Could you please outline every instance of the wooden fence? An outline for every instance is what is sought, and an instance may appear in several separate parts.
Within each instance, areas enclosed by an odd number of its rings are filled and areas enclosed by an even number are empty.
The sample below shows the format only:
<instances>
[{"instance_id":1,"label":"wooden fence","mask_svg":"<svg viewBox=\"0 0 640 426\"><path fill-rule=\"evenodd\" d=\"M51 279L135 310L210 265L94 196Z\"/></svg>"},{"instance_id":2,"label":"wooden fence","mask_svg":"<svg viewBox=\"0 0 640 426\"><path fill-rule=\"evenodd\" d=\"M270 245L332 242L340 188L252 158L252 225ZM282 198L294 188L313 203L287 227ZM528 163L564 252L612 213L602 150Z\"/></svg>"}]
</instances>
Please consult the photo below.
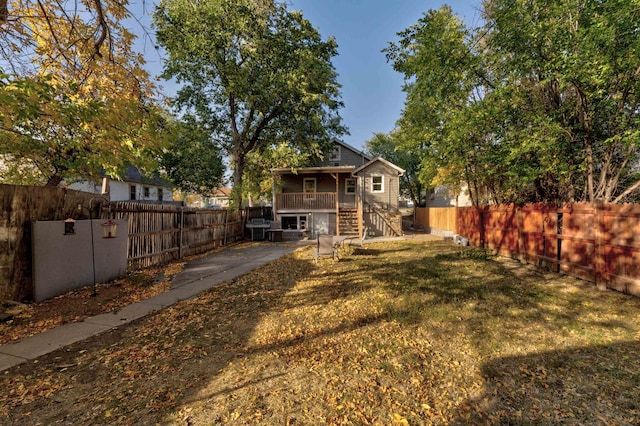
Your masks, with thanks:
<instances>
[{"instance_id":1,"label":"wooden fence","mask_svg":"<svg viewBox=\"0 0 640 426\"><path fill-rule=\"evenodd\" d=\"M415 210L415 224L424 227L427 232L439 234L455 233L457 224L457 207L439 207L425 208L417 207Z\"/></svg>"},{"instance_id":2,"label":"wooden fence","mask_svg":"<svg viewBox=\"0 0 640 426\"><path fill-rule=\"evenodd\" d=\"M36 221L43 220L63 220L69 217L77 219L88 214L88 206L92 204L95 216L101 204L90 202L96 195L83 192L51 187L41 187L0 184L0 300L25 300L33 298L32 269L31 224ZM83 206L82 210L78 210L78 205Z\"/></svg>"},{"instance_id":3,"label":"wooden fence","mask_svg":"<svg viewBox=\"0 0 640 426\"><path fill-rule=\"evenodd\" d=\"M640 205L592 204L574 204L561 206L538 204L536 205L512 206L514 205L458 208L457 230L459 234L469 238L471 245L488 248L494 252L594 282L601 288L610 288L640 297Z\"/></svg>"},{"instance_id":4,"label":"wooden fence","mask_svg":"<svg viewBox=\"0 0 640 426\"><path fill-rule=\"evenodd\" d=\"M253 217L270 217L270 208L256 207L237 211L189 208L166 204L153 204L129 202L113 202L108 210L103 208L109 205L107 197L90 193L57 188L0 184L0 300L31 300L33 296L31 226L34 221L63 220L70 217L77 220L89 218L89 207L92 208L92 218L128 218L128 230L119 230L120 236L129 231L128 250L129 269L136 269L203 252L242 239L246 236L245 222Z\"/></svg>"},{"instance_id":5,"label":"wooden fence","mask_svg":"<svg viewBox=\"0 0 640 426\"><path fill-rule=\"evenodd\" d=\"M132 202L113 202L109 215L113 218L128 218L128 260L130 269L138 269L201 253L244 239L246 221L254 217L262 217L265 213L260 207L240 210L190 208L171 205L156 205Z\"/></svg>"}]
</instances>

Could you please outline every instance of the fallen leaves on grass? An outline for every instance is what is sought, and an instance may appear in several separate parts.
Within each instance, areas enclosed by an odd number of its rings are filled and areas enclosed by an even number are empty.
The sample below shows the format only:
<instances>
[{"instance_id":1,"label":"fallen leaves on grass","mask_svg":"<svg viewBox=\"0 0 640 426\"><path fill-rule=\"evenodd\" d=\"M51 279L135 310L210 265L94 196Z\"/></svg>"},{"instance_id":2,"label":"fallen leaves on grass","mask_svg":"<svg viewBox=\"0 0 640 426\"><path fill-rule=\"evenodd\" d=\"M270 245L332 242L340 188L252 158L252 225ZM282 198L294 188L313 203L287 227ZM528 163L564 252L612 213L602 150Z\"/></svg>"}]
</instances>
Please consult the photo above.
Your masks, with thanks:
<instances>
[{"instance_id":1,"label":"fallen leaves on grass","mask_svg":"<svg viewBox=\"0 0 640 426\"><path fill-rule=\"evenodd\" d=\"M225 423L248 424L601 424L637 424L640 418L639 357L640 326L635 320L640 300L619 294L596 292L585 283L557 275L521 270L513 274L501 260L460 255L458 247L441 242L402 242L368 245L335 263L322 259L316 266L310 249L297 252L136 323L43 358L36 364L19 366L3 376L0 385L15 392L0 396L0 406L9 422L19 418L23 424L63 421L84 424L208 424Z\"/></svg>"}]
</instances>

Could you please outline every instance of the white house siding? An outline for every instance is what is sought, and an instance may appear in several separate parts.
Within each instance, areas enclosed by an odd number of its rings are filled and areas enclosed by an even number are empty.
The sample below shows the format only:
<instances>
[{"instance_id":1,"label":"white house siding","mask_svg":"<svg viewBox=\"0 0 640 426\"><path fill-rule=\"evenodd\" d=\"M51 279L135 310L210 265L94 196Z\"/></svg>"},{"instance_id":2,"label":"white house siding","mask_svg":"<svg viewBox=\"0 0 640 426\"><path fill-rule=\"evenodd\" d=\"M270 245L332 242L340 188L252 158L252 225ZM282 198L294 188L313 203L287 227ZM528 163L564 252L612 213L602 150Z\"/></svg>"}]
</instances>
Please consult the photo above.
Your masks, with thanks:
<instances>
[{"instance_id":1,"label":"white house siding","mask_svg":"<svg viewBox=\"0 0 640 426\"><path fill-rule=\"evenodd\" d=\"M472 205L466 186L458 194L446 186L439 185L434 188L433 194L427 194L426 207L464 207Z\"/></svg>"},{"instance_id":2,"label":"white house siding","mask_svg":"<svg viewBox=\"0 0 640 426\"><path fill-rule=\"evenodd\" d=\"M126 182L109 180L109 199L112 201L126 201L130 200L130 186L136 186L136 201L158 201L158 191L162 188L163 194L163 201L173 201L173 192L170 188L131 182ZM80 181L68 185L69 189L100 194L102 190L102 185L93 183L92 181ZM149 195L145 197L144 187L149 188Z\"/></svg>"},{"instance_id":3,"label":"white house siding","mask_svg":"<svg viewBox=\"0 0 640 426\"><path fill-rule=\"evenodd\" d=\"M110 181L109 185L110 187L109 189L112 202L113 201L124 201L130 199L129 190L129 184L124 182Z\"/></svg>"},{"instance_id":4,"label":"white house siding","mask_svg":"<svg viewBox=\"0 0 640 426\"><path fill-rule=\"evenodd\" d=\"M92 193L100 194L102 191L102 184L97 184L91 181L81 181L79 182L75 182L68 185L68 188L74 190Z\"/></svg>"}]
</instances>

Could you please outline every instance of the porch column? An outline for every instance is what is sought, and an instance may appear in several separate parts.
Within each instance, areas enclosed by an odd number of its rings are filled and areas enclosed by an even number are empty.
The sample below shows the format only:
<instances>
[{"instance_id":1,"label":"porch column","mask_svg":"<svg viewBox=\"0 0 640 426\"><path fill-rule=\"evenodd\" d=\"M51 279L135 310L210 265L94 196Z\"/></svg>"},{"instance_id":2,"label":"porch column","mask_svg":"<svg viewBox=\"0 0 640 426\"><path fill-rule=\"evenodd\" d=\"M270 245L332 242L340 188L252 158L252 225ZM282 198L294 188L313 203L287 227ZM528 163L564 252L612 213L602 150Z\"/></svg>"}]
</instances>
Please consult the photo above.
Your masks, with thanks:
<instances>
[{"instance_id":1,"label":"porch column","mask_svg":"<svg viewBox=\"0 0 640 426\"><path fill-rule=\"evenodd\" d=\"M276 199L276 178L277 174L272 172L272 199L273 213L272 211L274 221L278 221L276 216L277 212Z\"/></svg>"},{"instance_id":2,"label":"porch column","mask_svg":"<svg viewBox=\"0 0 640 426\"><path fill-rule=\"evenodd\" d=\"M339 174L337 173L331 173L331 176L335 179L336 183L335 199L336 207L335 205L336 211L336 235L338 236L340 235L339 208Z\"/></svg>"},{"instance_id":3,"label":"porch column","mask_svg":"<svg viewBox=\"0 0 640 426\"><path fill-rule=\"evenodd\" d=\"M364 197L363 190L364 186L363 182L363 178L357 175L356 196L357 209L358 223L358 235L361 240L364 237L363 232L363 195Z\"/></svg>"}]
</instances>

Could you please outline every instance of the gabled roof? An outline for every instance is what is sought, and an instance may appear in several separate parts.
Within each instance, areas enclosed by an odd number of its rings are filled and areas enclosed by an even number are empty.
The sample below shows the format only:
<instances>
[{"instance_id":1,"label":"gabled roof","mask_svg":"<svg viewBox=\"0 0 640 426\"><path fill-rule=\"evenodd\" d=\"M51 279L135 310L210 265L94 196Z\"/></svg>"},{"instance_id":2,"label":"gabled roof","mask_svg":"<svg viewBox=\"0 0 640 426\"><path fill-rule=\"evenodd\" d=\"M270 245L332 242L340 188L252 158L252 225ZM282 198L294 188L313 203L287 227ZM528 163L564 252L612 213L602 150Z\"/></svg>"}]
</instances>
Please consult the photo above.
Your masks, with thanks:
<instances>
[{"instance_id":1,"label":"gabled roof","mask_svg":"<svg viewBox=\"0 0 640 426\"><path fill-rule=\"evenodd\" d=\"M108 177L112 179L124 182L131 182L152 185L170 188L175 186L170 182L157 176L149 177L143 175L138 168L128 165L126 167L124 176L120 179L117 179L111 176L106 175L104 171L100 172L102 177Z\"/></svg>"},{"instance_id":2,"label":"gabled roof","mask_svg":"<svg viewBox=\"0 0 640 426\"><path fill-rule=\"evenodd\" d=\"M354 152L363 157L367 160L371 160L371 158L367 155L366 155L364 151L356 148L334 137L331 141L332 142L340 145Z\"/></svg>"},{"instance_id":3,"label":"gabled roof","mask_svg":"<svg viewBox=\"0 0 640 426\"><path fill-rule=\"evenodd\" d=\"M369 167L376 162L380 162L398 171L400 177L401 176L405 173L405 170L379 156L357 168L353 173L355 175L361 171Z\"/></svg>"},{"instance_id":4,"label":"gabled roof","mask_svg":"<svg viewBox=\"0 0 640 426\"><path fill-rule=\"evenodd\" d=\"M218 188L213 192L213 196L216 197L220 198L225 197L230 197L232 193L232 188Z\"/></svg>"}]
</instances>

